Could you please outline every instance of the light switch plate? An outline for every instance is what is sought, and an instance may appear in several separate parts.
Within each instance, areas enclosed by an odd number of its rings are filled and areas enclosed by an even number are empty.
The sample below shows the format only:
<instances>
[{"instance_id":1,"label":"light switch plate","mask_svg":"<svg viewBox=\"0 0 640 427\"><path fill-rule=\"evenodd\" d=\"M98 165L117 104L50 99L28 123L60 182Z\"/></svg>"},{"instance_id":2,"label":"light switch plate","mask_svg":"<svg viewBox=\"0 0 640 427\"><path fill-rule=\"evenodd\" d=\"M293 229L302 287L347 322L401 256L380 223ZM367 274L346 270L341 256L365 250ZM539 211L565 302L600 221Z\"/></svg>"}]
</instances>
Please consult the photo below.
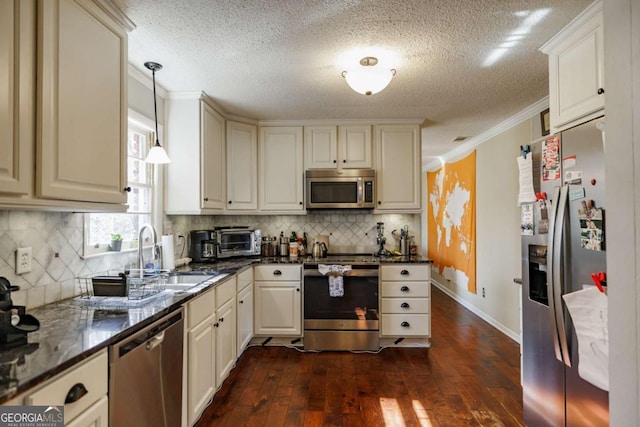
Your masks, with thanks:
<instances>
[{"instance_id":1,"label":"light switch plate","mask_svg":"<svg viewBox=\"0 0 640 427\"><path fill-rule=\"evenodd\" d=\"M26 247L24 248L18 248L16 251L16 274L22 274L26 273L31 272L32 268L32 247Z\"/></svg>"}]
</instances>

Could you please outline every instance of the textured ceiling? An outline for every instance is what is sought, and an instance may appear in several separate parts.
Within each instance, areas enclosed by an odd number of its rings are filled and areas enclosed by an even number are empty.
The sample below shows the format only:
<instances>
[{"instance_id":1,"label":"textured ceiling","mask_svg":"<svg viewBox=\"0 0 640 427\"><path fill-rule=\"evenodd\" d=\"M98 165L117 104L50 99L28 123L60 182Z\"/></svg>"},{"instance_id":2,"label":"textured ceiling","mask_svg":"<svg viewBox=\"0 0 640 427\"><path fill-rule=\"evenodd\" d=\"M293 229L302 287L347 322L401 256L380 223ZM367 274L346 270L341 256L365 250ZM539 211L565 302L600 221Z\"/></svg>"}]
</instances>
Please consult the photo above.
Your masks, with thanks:
<instances>
[{"instance_id":1,"label":"textured ceiling","mask_svg":"<svg viewBox=\"0 0 640 427\"><path fill-rule=\"evenodd\" d=\"M317 119L417 119L423 122L423 157L441 155L457 146L451 141L457 136L476 136L548 95L547 58L538 48L590 4L591 0L308 0L250 0L246 1L168 0L113 0L138 27L129 35L129 59L133 66L148 74L142 63L152 60L165 66L156 76L157 83L169 91L205 91L227 112L260 120ZM340 73L349 65L368 55L378 56L380 63L396 69L397 73L388 87L380 93L370 96L359 95L348 87Z\"/></svg>"}]
</instances>

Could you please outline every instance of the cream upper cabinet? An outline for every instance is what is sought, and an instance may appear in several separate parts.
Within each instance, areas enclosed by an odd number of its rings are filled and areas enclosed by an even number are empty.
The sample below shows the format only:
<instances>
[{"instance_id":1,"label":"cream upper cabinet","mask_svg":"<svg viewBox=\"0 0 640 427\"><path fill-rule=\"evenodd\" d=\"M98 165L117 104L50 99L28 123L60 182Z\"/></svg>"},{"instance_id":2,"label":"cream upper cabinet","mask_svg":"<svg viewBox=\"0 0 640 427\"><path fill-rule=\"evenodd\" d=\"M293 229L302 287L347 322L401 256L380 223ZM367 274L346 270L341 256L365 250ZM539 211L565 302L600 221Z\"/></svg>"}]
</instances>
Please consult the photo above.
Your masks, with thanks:
<instances>
[{"instance_id":1,"label":"cream upper cabinet","mask_svg":"<svg viewBox=\"0 0 640 427\"><path fill-rule=\"evenodd\" d=\"M39 120L36 133L37 157L36 196L44 198L124 204L126 200L127 164L127 91L128 67L126 31L100 7L90 0L48 0L38 2L39 25L38 38L38 103L37 107Z\"/></svg>"},{"instance_id":2,"label":"cream upper cabinet","mask_svg":"<svg viewBox=\"0 0 640 427\"><path fill-rule=\"evenodd\" d=\"M231 121L227 121L227 159L226 163L227 173L227 204L226 209L230 211L256 211L258 206L257 197L257 127L253 125Z\"/></svg>"},{"instance_id":3,"label":"cream upper cabinet","mask_svg":"<svg viewBox=\"0 0 640 427\"><path fill-rule=\"evenodd\" d=\"M540 50L549 56L549 84L550 124L552 133L588 120L600 114L604 107L604 55L602 2L598 1L591 5L543 46Z\"/></svg>"},{"instance_id":4,"label":"cream upper cabinet","mask_svg":"<svg viewBox=\"0 0 640 427\"><path fill-rule=\"evenodd\" d=\"M393 211L417 211L421 209L421 151L420 130L418 125L376 125L375 130L377 189L376 187L377 209Z\"/></svg>"},{"instance_id":5,"label":"cream upper cabinet","mask_svg":"<svg viewBox=\"0 0 640 427\"><path fill-rule=\"evenodd\" d=\"M165 210L166 214L201 214L212 213L222 210L226 203L225 190L226 186L225 127L225 119L198 94L174 94L164 103L167 115L166 134L166 148L171 161L166 167L165 172L166 179Z\"/></svg>"},{"instance_id":6,"label":"cream upper cabinet","mask_svg":"<svg viewBox=\"0 0 640 427\"><path fill-rule=\"evenodd\" d=\"M339 143L339 159L338 161L339 167L350 168L372 168L372 162L371 131L371 126L367 125L352 125L348 126L339 126L339 135L338 139Z\"/></svg>"},{"instance_id":7,"label":"cream upper cabinet","mask_svg":"<svg viewBox=\"0 0 640 427\"><path fill-rule=\"evenodd\" d=\"M260 196L260 211L304 212L303 193L303 134L302 127L261 127L260 132L259 150Z\"/></svg>"},{"instance_id":8,"label":"cream upper cabinet","mask_svg":"<svg viewBox=\"0 0 640 427\"><path fill-rule=\"evenodd\" d=\"M201 101L200 105L201 123L200 138L201 136L201 181L202 179L201 206L204 209L213 209L220 210L224 208L226 203L225 190L226 175L225 168L225 123L224 118L205 102Z\"/></svg>"},{"instance_id":9,"label":"cream upper cabinet","mask_svg":"<svg viewBox=\"0 0 640 427\"><path fill-rule=\"evenodd\" d=\"M0 171L0 194L11 194L24 195L33 193L35 132L35 0L3 0L0 4L0 84L3 88L0 92Z\"/></svg>"},{"instance_id":10,"label":"cream upper cabinet","mask_svg":"<svg viewBox=\"0 0 640 427\"><path fill-rule=\"evenodd\" d=\"M371 125L350 125L348 126L309 126L304 128L305 169L333 168L372 168Z\"/></svg>"},{"instance_id":11,"label":"cream upper cabinet","mask_svg":"<svg viewBox=\"0 0 640 427\"><path fill-rule=\"evenodd\" d=\"M328 168L336 168L338 160L337 145L337 130L336 126L304 126L304 147L305 169Z\"/></svg>"}]
</instances>

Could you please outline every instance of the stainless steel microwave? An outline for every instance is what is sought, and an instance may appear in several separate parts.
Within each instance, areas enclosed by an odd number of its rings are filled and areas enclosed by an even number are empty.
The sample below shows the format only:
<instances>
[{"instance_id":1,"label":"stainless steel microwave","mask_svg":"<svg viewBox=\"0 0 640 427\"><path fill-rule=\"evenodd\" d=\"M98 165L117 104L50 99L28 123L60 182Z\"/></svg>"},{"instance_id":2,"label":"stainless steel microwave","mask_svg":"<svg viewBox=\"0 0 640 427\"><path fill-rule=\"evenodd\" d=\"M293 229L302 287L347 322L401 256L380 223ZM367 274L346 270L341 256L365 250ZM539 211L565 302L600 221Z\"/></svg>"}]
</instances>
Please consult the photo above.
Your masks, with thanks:
<instances>
[{"instance_id":1,"label":"stainless steel microwave","mask_svg":"<svg viewBox=\"0 0 640 427\"><path fill-rule=\"evenodd\" d=\"M375 207L375 169L344 169L340 170L326 169L318 169L316 170L306 170L305 175L306 209L329 209L352 208L366 208L371 209Z\"/></svg>"}]
</instances>

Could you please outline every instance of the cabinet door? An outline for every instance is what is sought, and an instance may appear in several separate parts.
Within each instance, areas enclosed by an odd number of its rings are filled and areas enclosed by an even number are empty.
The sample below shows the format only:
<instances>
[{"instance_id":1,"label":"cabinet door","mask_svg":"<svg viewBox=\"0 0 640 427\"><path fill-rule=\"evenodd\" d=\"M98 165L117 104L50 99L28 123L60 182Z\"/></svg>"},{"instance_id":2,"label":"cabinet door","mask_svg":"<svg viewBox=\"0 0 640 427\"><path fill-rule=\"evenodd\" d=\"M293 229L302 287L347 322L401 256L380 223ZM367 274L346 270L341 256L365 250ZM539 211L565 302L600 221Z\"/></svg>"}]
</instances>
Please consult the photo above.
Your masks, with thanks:
<instances>
[{"instance_id":1,"label":"cabinet door","mask_svg":"<svg viewBox=\"0 0 640 427\"><path fill-rule=\"evenodd\" d=\"M216 389L216 368L215 363L216 347L216 341L215 314L213 314L200 324L188 332L188 414L188 422L190 426L195 422L207 405L214 394Z\"/></svg>"},{"instance_id":2,"label":"cabinet door","mask_svg":"<svg viewBox=\"0 0 640 427\"><path fill-rule=\"evenodd\" d=\"M227 205L226 210L257 210L257 130L256 126L237 122L227 121Z\"/></svg>"},{"instance_id":3,"label":"cabinet door","mask_svg":"<svg viewBox=\"0 0 640 427\"><path fill-rule=\"evenodd\" d=\"M35 127L34 123L35 111L35 19L35 0L7 0L0 2L0 88L0 112L0 153L0 193L21 194L31 194L34 172Z\"/></svg>"},{"instance_id":4,"label":"cabinet door","mask_svg":"<svg viewBox=\"0 0 640 427\"><path fill-rule=\"evenodd\" d=\"M301 334L301 301L300 282L255 282L255 331L256 335L265 335L274 336L278 335L289 336L297 336Z\"/></svg>"},{"instance_id":5,"label":"cabinet door","mask_svg":"<svg viewBox=\"0 0 640 427\"><path fill-rule=\"evenodd\" d=\"M376 162L377 184L376 192L377 200L377 208L381 210L419 210L421 206L421 181L420 177L421 151L419 127L411 125L381 125L376 127Z\"/></svg>"},{"instance_id":6,"label":"cabinet door","mask_svg":"<svg viewBox=\"0 0 640 427\"><path fill-rule=\"evenodd\" d=\"M226 180L225 163L225 129L224 118L205 102L201 101L201 128L200 132L201 142L201 172L202 202L201 207L204 209L223 209L225 205L225 184Z\"/></svg>"},{"instance_id":7,"label":"cabinet door","mask_svg":"<svg viewBox=\"0 0 640 427\"><path fill-rule=\"evenodd\" d=\"M260 131L260 144L259 148L260 156L260 209L264 211L304 211L303 198L303 154L302 127L263 127Z\"/></svg>"},{"instance_id":8,"label":"cabinet door","mask_svg":"<svg viewBox=\"0 0 640 427\"><path fill-rule=\"evenodd\" d=\"M254 312L253 304L254 292L252 283L238 293L237 298L237 338L236 345L237 347L236 356L239 357L247 346L253 336L253 310Z\"/></svg>"},{"instance_id":9,"label":"cabinet door","mask_svg":"<svg viewBox=\"0 0 640 427\"><path fill-rule=\"evenodd\" d=\"M603 109L604 105L604 58L602 5L595 3L580 16L551 40L549 50L544 45L542 50L549 55L550 124L554 130L561 126Z\"/></svg>"},{"instance_id":10,"label":"cabinet door","mask_svg":"<svg viewBox=\"0 0 640 427\"><path fill-rule=\"evenodd\" d=\"M335 126L310 126L304 128L304 147L305 169L330 168L336 168L338 163L337 154L337 132Z\"/></svg>"},{"instance_id":11,"label":"cabinet door","mask_svg":"<svg viewBox=\"0 0 640 427\"><path fill-rule=\"evenodd\" d=\"M365 125L363 126L340 126L339 131L340 162L340 167L349 168L371 168L372 166L371 126Z\"/></svg>"},{"instance_id":12,"label":"cabinet door","mask_svg":"<svg viewBox=\"0 0 640 427\"><path fill-rule=\"evenodd\" d=\"M216 371L216 386L220 387L222 383L226 378L235 364L236 356L236 313L235 309L236 301L234 297L219 308L216 312Z\"/></svg>"},{"instance_id":13,"label":"cabinet door","mask_svg":"<svg viewBox=\"0 0 640 427\"><path fill-rule=\"evenodd\" d=\"M38 3L41 26L38 43L38 115L40 122L37 131L37 167L36 192L39 197L68 200L102 202L121 204L127 202L125 193L127 158L127 88L128 68L126 31L120 27L96 4L88 0L50 0Z\"/></svg>"},{"instance_id":14,"label":"cabinet door","mask_svg":"<svg viewBox=\"0 0 640 427\"><path fill-rule=\"evenodd\" d=\"M72 421L65 424L68 427L108 427L108 398L106 395L93 405L72 420Z\"/></svg>"}]
</instances>

